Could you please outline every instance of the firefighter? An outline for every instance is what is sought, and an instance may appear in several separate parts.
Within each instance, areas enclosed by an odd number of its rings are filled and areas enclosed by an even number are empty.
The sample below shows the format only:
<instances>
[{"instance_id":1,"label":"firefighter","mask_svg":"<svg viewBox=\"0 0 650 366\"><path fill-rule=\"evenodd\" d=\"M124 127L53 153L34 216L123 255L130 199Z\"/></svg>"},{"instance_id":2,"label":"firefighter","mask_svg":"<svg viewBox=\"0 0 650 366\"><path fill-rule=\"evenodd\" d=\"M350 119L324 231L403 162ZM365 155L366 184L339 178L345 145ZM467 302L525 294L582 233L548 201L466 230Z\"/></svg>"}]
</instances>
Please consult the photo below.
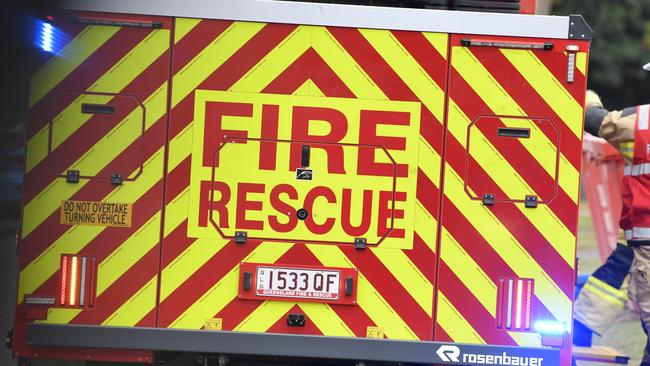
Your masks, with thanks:
<instances>
[{"instance_id":1,"label":"firefighter","mask_svg":"<svg viewBox=\"0 0 650 366\"><path fill-rule=\"evenodd\" d=\"M647 332L650 326L650 249L650 104L626 108L621 111L609 111L605 109L599 97L593 92L588 92L586 101L585 130L594 135L604 138L621 152L626 162L625 171L622 187L622 202L623 206L620 222L620 227L624 232L628 245L634 252L633 260L629 271L630 277L628 288L628 297L639 306L643 328ZM650 338L645 349L643 360L640 366L650 366ZM580 321L586 318L582 315L576 318ZM643 67L650 70L650 63ZM608 298L602 297L603 302Z\"/></svg>"}]
</instances>

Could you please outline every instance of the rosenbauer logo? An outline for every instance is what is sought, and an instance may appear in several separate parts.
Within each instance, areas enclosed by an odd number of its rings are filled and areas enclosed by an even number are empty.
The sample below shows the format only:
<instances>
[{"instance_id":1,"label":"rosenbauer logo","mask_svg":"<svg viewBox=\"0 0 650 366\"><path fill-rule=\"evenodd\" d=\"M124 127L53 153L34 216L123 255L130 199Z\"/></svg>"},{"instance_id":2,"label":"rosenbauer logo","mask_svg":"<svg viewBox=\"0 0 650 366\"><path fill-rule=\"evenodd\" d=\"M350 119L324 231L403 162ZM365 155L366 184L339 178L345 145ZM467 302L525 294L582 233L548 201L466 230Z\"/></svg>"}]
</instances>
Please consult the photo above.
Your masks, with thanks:
<instances>
[{"instance_id":1,"label":"rosenbauer logo","mask_svg":"<svg viewBox=\"0 0 650 366\"><path fill-rule=\"evenodd\" d=\"M543 366L544 357L526 356L509 354L508 352L495 350L492 352L476 352L479 347L470 351L462 352L460 347L452 345L442 345L437 349L436 354L442 362L449 363L457 363L463 365L473 365L524 366Z\"/></svg>"},{"instance_id":2,"label":"rosenbauer logo","mask_svg":"<svg viewBox=\"0 0 650 366\"><path fill-rule=\"evenodd\" d=\"M233 237L236 231L245 231L248 238L272 239L292 241L353 242L355 238L365 238L368 244L382 243L388 247L410 248L413 230L419 142L420 104L413 102L245 93L197 90L195 96L194 138L193 142L188 235L194 237Z\"/></svg>"}]
</instances>

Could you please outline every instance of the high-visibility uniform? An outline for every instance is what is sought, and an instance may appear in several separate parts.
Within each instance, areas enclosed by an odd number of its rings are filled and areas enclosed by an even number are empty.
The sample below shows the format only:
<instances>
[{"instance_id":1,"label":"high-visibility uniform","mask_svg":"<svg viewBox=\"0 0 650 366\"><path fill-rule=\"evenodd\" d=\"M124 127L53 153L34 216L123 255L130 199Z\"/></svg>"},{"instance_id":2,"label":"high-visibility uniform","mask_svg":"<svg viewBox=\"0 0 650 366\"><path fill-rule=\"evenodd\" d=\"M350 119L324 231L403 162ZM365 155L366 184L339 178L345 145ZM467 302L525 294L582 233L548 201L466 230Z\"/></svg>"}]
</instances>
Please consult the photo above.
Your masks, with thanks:
<instances>
[{"instance_id":1,"label":"high-visibility uniform","mask_svg":"<svg viewBox=\"0 0 650 366\"><path fill-rule=\"evenodd\" d=\"M634 148L632 163L625 166L622 190L622 213L620 221L620 226L624 231L627 240L650 239L650 139L649 116L650 104L637 107L635 130L634 131Z\"/></svg>"}]
</instances>

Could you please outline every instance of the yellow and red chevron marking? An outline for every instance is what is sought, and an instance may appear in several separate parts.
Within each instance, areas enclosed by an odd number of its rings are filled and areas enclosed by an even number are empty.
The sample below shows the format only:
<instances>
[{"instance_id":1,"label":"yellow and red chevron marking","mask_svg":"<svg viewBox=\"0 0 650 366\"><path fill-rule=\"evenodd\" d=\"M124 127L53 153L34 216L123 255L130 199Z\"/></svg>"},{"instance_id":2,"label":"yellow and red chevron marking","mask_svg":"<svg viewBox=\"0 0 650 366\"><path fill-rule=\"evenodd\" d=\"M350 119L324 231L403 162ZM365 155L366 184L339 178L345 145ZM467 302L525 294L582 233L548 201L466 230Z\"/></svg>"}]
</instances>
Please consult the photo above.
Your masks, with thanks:
<instances>
[{"instance_id":1,"label":"yellow and red chevron marking","mask_svg":"<svg viewBox=\"0 0 650 366\"><path fill-rule=\"evenodd\" d=\"M535 279L534 317L570 322L574 267L583 90L585 85L586 53L579 53L575 83L565 83L564 42L557 41L555 52L459 47L459 37L444 34L187 19L177 19L158 30L97 26L76 27L67 49L72 58L50 61L35 75L30 100L30 121L20 265L19 308L25 294L57 294L60 254L96 255L100 264L95 309L51 308L46 322L132 326L151 326L199 329L208 318L222 318L224 330L365 336L368 326L382 327L387 338L455 341L469 343L536 345L539 341L529 333L508 332L496 328L496 284L501 277L522 277ZM243 246L219 237L188 237L192 143L194 119L196 89L255 93L416 102L421 104L417 171L417 182L412 249L378 247L356 252L351 246L250 240ZM350 306L283 301L247 301L236 298L240 261L359 268L358 304ZM134 224L129 228L59 225L57 208L64 199L133 202ZM118 108L117 123L99 127L90 119L72 118L82 103L117 103L109 97L87 97L78 91L135 94L146 108L144 145L139 144L136 111ZM490 139L482 125L467 129L481 115L510 116L496 119L501 127L518 127L522 117L551 120L554 128L533 127L530 144ZM145 165L141 177L116 188L104 180L83 180L74 186L55 176L70 168L107 177L118 169L127 177L136 174L138 150ZM536 209L525 209L522 202L502 203L489 208L470 198L486 191L516 200L521 192L537 193L544 202ZM286 313L303 311L311 321L299 330L285 326ZM53 125L51 152L57 155L57 171L53 173L48 153L49 123ZM559 150L556 161L538 152L542 149ZM494 161L503 162L498 174L489 168ZM468 136L482 144L467 146ZM557 184L557 189L550 195L547 187ZM475 179L468 183L468 169Z\"/></svg>"},{"instance_id":2,"label":"yellow and red chevron marking","mask_svg":"<svg viewBox=\"0 0 650 366\"><path fill-rule=\"evenodd\" d=\"M366 37L378 37L384 45L382 52L406 67L415 67L411 76L428 75L421 88L427 88L438 97L426 101L439 120L425 107L427 114L420 127L434 138L430 141L420 138L420 148L440 150L445 74L447 36L403 32L371 31L304 26L208 21L178 19L176 27L191 28L175 45L174 68L176 72L173 83L170 135L186 142L170 147L169 162L179 162L177 170L184 172L168 180L165 232L158 326L197 329L203 326L206 318L222 317L224 330L296 332L282 321L288 311L298 306L316 327L300 330L308 333L332 335L365 336L368 326L381 326L388 338L409 339L432 339L433 281L435 273L435 251L440 160L426 160L426 167L418 170L418 178L428 182L417 194L416 234L412 251L375 248L360 254L349 246L337 246L250 241L241 247L227 240L186 238L190 178L189 174L192 128L194 105L193 89L368 99L420 101L419 97L379 69L364 66L366 56L353 50L360 45L373 49ZM278 301L246 301L237 299L238 266L241 261L269 263L289 263L309 265L354 267L360 270L359 297L357 307ZM417 64L405 47L435 56L423 68ZM207 63L208 56L219 55L219 62ZM380 57L374 49L372 57Z\"/></svg>"},{"instance_id":3,"label":"yellow and red chevron marking","mask_svg":"<svg viewBox=\"0 0 650 366\"><path fill-rule=\"evenodd\" d=\"M497 330L495 326L497 287L498 279L506 277L532 278L535 282L535 294L532 305L532 319L557 320L568 325L571 320L577 213L582 117L586 66L582 55L574 83L566 83L566 55L562 52L566 44L559 41L554 52L464 47L460 45L460 37L453 36L451 43L451 64L442 212L442 224L438 283L436 339L458 342L500 344L539 345L539 339L526 333ZM543 118L553 124L553 129L544 128L544 124L528 123L531 133L530 141L500 138L492 131L480 128L476 118L495 115ZM526 208L519 195L523 190L550 202L534 209ZM469 196L482 197L485 192L519 202L499 202L491 207L483 206L480 200L472 200ZM521 119L498 118L498 127L521 127ZM550 158L542 153L543 149L559 149L559 158ZM548 187L555 184L557 174L557 191L549 198ZM465 180L469 170L476 178L470 182Z\"/></svg>"},{"instance_id":4,"label":"yellow and red chevron marking","mask_svg":"<svg viewBox=\"0 0 650 366\"><path fill-rule=\"evenodd\" d=\"M146 306L155 306L157 285L153 285L153 292L145 290L150 277L157 277L160 251L160 233L164 175L168 83L170 60L171 18L155 18L162 23L161 29L113 26L83 25L70 20L69 14L61 14L54 25L70 39L58 56L49 60L32 77L27 145L19 264L20 268L16 318L17 333L24 335L25 317L24 295L55 297L60 291L60 260L62 253L97 258L96 300L93 307L50 307L46 319L37 320L50 323L100 324L110 318L113 323L126 325L132 315L118 311L124 303L138 302ZM118 202L131 203L134 213L131 227L82 226L61 225L59 208L63 200ZM115 112L111 116L82 113L82 104L106 104L114 107ZM103 359L133 359L147 356L139 352L109 354L97 350L96 357ZM84 178L77 183L67 183L63 176L68 169L78 170ZM126 180L122 185L112 186L108 178L114 173L120 173ZM16 353L28 356L33 352L21 342L17 342ZM142 324L155 327L155 317L149 317Z\"/></svg>"}]
</instances>

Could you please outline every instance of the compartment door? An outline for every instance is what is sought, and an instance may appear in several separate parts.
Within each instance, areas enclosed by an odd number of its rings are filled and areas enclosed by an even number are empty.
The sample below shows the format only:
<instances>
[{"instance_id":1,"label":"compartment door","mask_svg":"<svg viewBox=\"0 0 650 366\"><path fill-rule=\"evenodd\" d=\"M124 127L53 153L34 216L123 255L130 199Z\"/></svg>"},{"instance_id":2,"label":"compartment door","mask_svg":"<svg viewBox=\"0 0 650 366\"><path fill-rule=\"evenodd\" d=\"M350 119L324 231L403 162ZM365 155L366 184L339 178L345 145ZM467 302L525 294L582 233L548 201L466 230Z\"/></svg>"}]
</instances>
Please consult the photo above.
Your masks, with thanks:
<instances>
[{"instance_id":1,"label":"compartment door","mask_svg":"<svg viewBox=\"0 0 650 366\"><path fill-rule=\"evenodd\" d=\"M167 18L96 13L53 14L51 25L53 43L49 61L38 69L31 80L20 254L18 305L30 309L30 298L50 299L53 303L47 314L16 311L27 316L23 321L121 326L155 326L155 314L163 183L167 93L171 20Z\"/></svg>"},{"instance_id":2,"label":"compartment door","mask_svg":"<svg viewBox=\"0 0 650 366\"><path fill-rule=\"evenodd\" d=\"M543 320L571 324L579 180L587 42L453 35L448 99L440 258L437 296L436 339L461 342L511 345L540 345L540 339L534 330L534 321Z\"/></svg>"}]
</instances>

